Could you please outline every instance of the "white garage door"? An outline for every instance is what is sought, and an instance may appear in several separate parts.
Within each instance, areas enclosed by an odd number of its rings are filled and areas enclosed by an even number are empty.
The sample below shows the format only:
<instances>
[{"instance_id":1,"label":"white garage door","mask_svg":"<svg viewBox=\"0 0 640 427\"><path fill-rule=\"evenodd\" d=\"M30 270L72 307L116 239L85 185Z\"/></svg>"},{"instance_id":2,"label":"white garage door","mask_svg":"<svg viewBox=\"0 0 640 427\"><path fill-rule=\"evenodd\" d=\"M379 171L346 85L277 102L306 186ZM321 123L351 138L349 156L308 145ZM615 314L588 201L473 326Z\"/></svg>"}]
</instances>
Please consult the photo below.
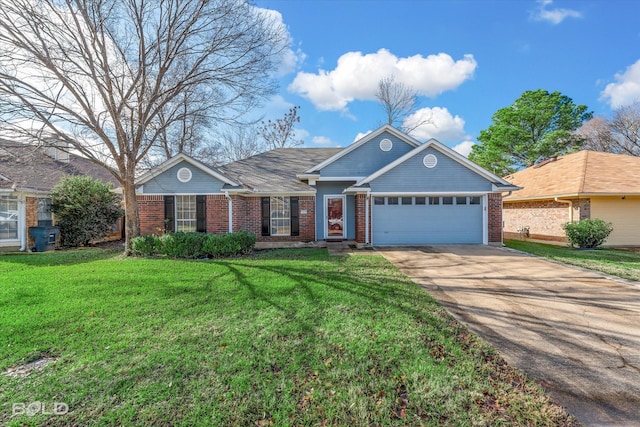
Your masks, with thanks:
<instances>
[{"instance_id":1,"label":"white garage door","mask_svg":"<svg viewBox=\"0 0 640 427\"><path fill-rule=\"evenodd\" d=\"M409 245L432 244L483 244L483 231L482 198L477 196L447 197L374 197L372 211L373 245Z\"/></svg>"}]
</instances>

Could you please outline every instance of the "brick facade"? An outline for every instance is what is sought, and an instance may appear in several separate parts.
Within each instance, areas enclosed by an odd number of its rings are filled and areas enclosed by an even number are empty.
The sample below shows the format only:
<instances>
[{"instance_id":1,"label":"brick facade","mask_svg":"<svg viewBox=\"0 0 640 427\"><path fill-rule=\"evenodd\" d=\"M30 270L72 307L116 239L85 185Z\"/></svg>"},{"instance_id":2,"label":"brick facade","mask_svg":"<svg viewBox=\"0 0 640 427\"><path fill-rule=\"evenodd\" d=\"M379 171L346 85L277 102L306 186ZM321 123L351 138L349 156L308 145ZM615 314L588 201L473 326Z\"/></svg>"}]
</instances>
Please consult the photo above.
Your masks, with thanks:
<instances>
[{"instance_id":1,"label":"brick facade","mask_svg":"<svg viewBox=\"0 0 640 427\"><path fill-rule=\"evenodd\" d=\"M26 203L26 219L27 241L27 248L33 248L35 245L35 241L29 232L29 227L38 226L38 202L36 197L26 197L25 201Z\"/></svg>"},{"instance_id":2,"label":"brick facade","mask_svg":"<svg viewBox=\"0 0 640 427\"><path fill-rule=\"evenodd\" d=\"M261 236L261 229L262 220L261 215L261 197L245 197L237 195L231 195L233 216L233 231L244 230L255 234L258 242L266 242L270 241L279 242L310 242L315 240L315 196L299 196L299 236ZM139 207L140 231L142 235L157 234L164 234L164 197L160 195L142 195L137 196ZM218 234L229 232L229 200L223 195L206 195L206 232Z\"/></svg>"},{"instance_id":3,"label":"brick facade","mask_svg":"<svg viewBox=\"0 0 640 427\"><path fill-rule=\"evenodd\" d=\"M566 236L562 226L571 220L575 221L590 218L590 199L573 199L565 201L556 201L552 199L545 200L505 202L503 210L505 237L514 239L523 238L519 230L524 227L529 227L529 239L566 242Z\"/></svg>"},{"instance_id":4,"label":"brick facade","mask_svg":"<svg viewBox=\"0 0 640 427\"><path fill-rule=\"evenodd\" d=\"M138 195L137 198L139 214L139 223L141 235L161 234L164 233L165 226L164 217L164 198L160 195Z\"/></svg>"},{"instance_id":5,"label":"brick facade","mask_svg":"<svg viewBox=\"0 0 640 427\"><path fill-rule=\"evenodd\" d=\"M488 213L488 244L501 244L503 240L502 207L502 194L498 193L489 193L487 205Z\"/></svg>"},{"instance_id":6,"label":"brick facade","mask_svg":"<svg viewBox=\"0 0 640 427\"><path fill-rule=\"evenodd\" d=\"M356 233L355 239L357 244L366 244L364 243L371 240L366 238L366 234L369 233L369 238L371 230L370 229L371 225L369 222L369 230L366 230L366 208L367 204L366 202L368 195L364 194L355 194L355 211ZM369 218L371 218L371 210L369 213Z\"/></svg>"}]
</instances>

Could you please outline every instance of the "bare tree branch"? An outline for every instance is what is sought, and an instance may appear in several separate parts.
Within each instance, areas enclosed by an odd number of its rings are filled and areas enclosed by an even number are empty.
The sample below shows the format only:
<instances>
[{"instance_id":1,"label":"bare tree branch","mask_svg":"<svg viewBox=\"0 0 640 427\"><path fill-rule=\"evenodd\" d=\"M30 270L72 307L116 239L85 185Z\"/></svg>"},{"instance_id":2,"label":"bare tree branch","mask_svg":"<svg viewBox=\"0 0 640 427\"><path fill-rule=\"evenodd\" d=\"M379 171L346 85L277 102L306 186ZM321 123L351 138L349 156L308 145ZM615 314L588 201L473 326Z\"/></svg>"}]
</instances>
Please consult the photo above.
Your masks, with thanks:
<instances>
[{"instance_id":1,"label":"bare tree branch","mask_svg":"<svg viewBox=\"0 0 640 427\"><path fill-rule=\"evenodd\" d=\"M113 168L114 175L122 185L125 201L127 242L138 233L137 203L135 196L135 177L138 164L161 139L167 140L178 128L183 131L177 147L184 147L195 134L199 124L206 127L216 122L234 123L274 90L271 74L287 43L286 31L269 15L242 0L155 0L0 0L0 127L13 134L48 141L65 141L73 149L96 163Z\"/></svg>"}]
</instances>

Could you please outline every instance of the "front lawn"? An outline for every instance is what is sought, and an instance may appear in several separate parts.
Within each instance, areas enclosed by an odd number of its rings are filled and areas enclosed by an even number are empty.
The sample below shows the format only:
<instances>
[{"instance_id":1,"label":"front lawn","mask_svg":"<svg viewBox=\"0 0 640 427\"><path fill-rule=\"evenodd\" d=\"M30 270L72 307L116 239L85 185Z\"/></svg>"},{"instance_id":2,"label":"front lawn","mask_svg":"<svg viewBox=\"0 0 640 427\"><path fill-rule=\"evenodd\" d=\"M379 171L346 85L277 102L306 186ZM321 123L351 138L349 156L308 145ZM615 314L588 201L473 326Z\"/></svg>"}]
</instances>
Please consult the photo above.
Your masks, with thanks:
<instances>
[{"instance_id":1,"label":"front lawn","mask_svg":"<svg viewBox=\"0 0 640 427\"><path fill-rule=\"evenodd\" d=\"M640 281L640 252L612 249L581 250L571 248L567 246L562 246L538 243L516 240L505 240L505 245L510 248L533 254L539 256L564 263L606 273L627 279Z\"/></svg>"},{"instance_id":2,"label":"front lawn","mask_svg":"<svg viewBox=\"0 0 640 427\"><path fill-rule=\"evenodd\" d=\"M178 261L162 259L122 259L115 251L91 250L0 256L0 373L44 357L56 361L25 376L0 374L0 424L17 425L272 426L306 425L572 425L575 421L540 392L539 388L511 369L488 347L451 318L437 303L384 259L374 254L332 257L319 248L263 252L250 257L215 261ZM51 413L54 401L68 405L68 413L42 415L41 404Z\"/></svg>"}]
</instances>

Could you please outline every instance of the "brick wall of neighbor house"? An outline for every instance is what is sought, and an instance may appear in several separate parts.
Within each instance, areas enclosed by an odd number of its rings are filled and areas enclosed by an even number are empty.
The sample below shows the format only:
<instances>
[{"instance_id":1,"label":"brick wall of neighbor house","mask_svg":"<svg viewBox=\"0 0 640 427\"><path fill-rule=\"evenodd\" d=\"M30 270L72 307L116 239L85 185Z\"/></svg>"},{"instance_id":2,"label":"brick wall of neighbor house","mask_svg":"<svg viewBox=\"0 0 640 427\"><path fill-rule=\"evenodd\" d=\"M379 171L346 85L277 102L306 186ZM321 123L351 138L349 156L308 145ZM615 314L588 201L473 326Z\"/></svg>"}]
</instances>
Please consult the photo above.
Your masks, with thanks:
<instances>
[{"instance_id":1,"label":"brick wall of neighbor house","mask_svg":"<svg viewBox=\"0 0 640 427\"><path fill-rule=\"evenodd\" d=\"M261 197L250 197L232 196L234 201L233 211L234 217L234 231L243 230L248 231L255 234L258 242L310 242L315 240L315 196L299 196L299 236L262 236L261 233L262 220L261 215Z\"/></svg>"},{"instance_id":2,"label":"brick wall of neighbor house","mask_svg":"<svg viewBox=\"0 0 640 427\"><path fill-rule=\"evenodd\" d=\"M518 239L525 238L517 231L525 227L529 227L529 234L528 238L538 240L561 241L565 241L565 233L561 226L570 220L570 208L568 203L563 203L552 200L543 200L539 201L505 202L503 206L503 213L505 238Z\"/></svg>"},{"instance_id":3,"label":"brick wall of neighbor house","mask_svg":"<svg viewBox=\"0 0 640 427\"><path fill-rule=\"evenodd\" d=\"M141 235L162 234L164 231L165 226L164 219L164 198L160 195L137 195L139 214L140 231Z\"/></svg>"},{"instance_id":4,"label":"brick wall of neighbor house","mask_svg":"<svg viewBox=\"0 0 640 427\"><path fill-rule=\"evenodd\" d=\"M490 193L488 196L488 244L502 243L503 239L502 208L502 194L498 193Z\"/></svg>"},{"instance_id":5,"label":"brick wall of neighbor house","mask_svg":"<svg viewBox=\"0 0 640 427\"><path fill-rule=\"evenodd\" d=\"M565 202L549 199L547 200L511 202L505 202L503 211L505 238L518 239L524 238L517 230L523 227L529 227L529 239L566 242L566 236L562 226L571 220L576 221L583 219L590 218L590 199L572 199Z\"/></svg>"}]
</instances>

